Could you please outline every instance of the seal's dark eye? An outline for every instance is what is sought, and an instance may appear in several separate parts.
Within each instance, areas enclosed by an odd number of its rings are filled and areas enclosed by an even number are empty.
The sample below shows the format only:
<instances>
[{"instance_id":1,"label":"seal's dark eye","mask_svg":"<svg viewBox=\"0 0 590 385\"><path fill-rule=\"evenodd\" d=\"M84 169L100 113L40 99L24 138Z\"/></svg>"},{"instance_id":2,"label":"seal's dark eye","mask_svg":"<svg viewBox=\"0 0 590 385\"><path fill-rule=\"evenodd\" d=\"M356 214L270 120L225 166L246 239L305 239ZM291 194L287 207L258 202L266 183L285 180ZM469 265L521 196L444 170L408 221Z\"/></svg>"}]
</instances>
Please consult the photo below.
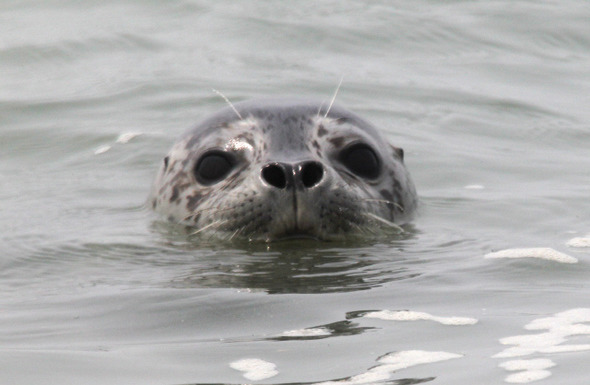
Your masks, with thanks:
<instances>
[{"instance_id":1,"label":"seal's dark eye","mask_svg":"<svg viewBox=\"0 0 590 385\"><path fill-rule=\"evenodd\" d=\"M373 149L367 145L362 143L357 143L343 150L340 155L339 159L350 171L359 176L370 179L374 179L378 177L380 173L380 162L378 157Z\"/></svg>"},{"instance_id":2,"label":"seal's dark eye","mask_svg":"<svg viewBox=\"0 0 590 385\"><path fill-rule=\"evenodd\" d=\"M220 151L215 151L204 154L198 162L195 168L195 175L199 183L206 185L210 185L220 181L226 177L234 166L235 162L233 158L230 154Z\"/></svg>"}]
</instances>

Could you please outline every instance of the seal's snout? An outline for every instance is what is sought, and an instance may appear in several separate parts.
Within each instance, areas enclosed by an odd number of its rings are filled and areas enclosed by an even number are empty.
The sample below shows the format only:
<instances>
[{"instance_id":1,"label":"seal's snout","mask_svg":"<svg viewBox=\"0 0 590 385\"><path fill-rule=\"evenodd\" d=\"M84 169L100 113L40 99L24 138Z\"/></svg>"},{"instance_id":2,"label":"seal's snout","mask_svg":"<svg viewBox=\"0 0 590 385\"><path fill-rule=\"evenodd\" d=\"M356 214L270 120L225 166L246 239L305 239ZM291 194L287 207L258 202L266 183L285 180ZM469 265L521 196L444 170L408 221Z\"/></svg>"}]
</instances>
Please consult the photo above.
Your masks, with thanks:
<instances>
[{"instance_id":1,"label":"seal's snout","mask_svg":"<svg viewBox=\"0 0 590 385\"><path fill-rule=\"evenodd\" d=\"M322 180L324 176L324 167L320 162L314 161L305 161L295 164L279 162L273 162L263 166L261 173L262 180L268 185L280 189L290 188L305 189L309 189L319 184Z\"/></svg>"}]
</instances>

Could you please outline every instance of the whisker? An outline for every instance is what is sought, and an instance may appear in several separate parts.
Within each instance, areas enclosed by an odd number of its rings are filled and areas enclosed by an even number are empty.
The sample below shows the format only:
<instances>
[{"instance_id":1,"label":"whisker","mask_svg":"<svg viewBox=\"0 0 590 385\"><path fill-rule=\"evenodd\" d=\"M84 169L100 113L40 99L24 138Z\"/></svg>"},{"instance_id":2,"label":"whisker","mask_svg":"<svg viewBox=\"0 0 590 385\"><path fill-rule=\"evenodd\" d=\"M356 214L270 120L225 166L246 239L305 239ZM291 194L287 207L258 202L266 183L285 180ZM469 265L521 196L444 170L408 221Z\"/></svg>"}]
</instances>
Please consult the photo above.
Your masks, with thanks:
<instances>
[{"instance_id":1,"label":"whisker","mask_svg":"<svg viewBox=\"0 0 590 385\"><path fill-rule=\"evenodd\" d=\"M384 199L370 198L361 198L357 199L351 199L351 201L356 202L367 202L371 203L372 202L386 205L390 205L395 207L399 210L403 212L404 211L404 207L397 203L393 201Z\"/></svg>"},{"instance_id":2,"label":"whisker","mask_svg":"<svg viewBox=\"0 0 590 385\"><path fill-rule=\"evenodd\" d=\"M330 103L324 115L324 118L328 118L327 117L334 103L340 88L343 82L344 75L340 79L339 83L334 93Z\"/></svg>"},{"instance_id":3,"label":"whisker","mask_svg":"<svg viewBox=\"0 0 590 385\"><path fill-rule=\"evenodd\" d=\"M400 226L396 224L378 216L374 214L369 212L366 212L363 214L383 224L400 232L401 233L405 233L404 229Z\"/></svg>"},{"instance_id":4,"label":"whisker","mask_svg":"<svg viewBox=\"0 0 590 385\"><path fill-rule=\"evenodd\" d=\"M214 214L233 210L234 209L233 207L229 207L224 209L219 209L215 207L208 207L210 208L206 208L195 211L190 214L182 219L182 221L186 221L190 219L190 218L203 213L203 212L215 210Z\"/></svg>"},{"instance_id":5,"label":"whisker","mask_svg":"<svg viewBox=\"0 0 590 385\"><path fill-rule=\"evenodd\" d=\"M361 234L369 234L373 236L374 236L378 233L377 232L372 226L363 226L357 225L358 229Z\"/></svg>"},{"instance_id":6,"label":"whisker","mask_svg":"<svg viewBox=\"0 0 590 385\"><path fill-rule=\"evenodd\" d=\"M319 107L317 112L316 117L319 118L320 116L321 111L324 105L324 104L323 100Z\"/></svg>"},{"instance_id":7,"label":"whisker","mask_svg":"<svg viewBox=\"0 0 590 385\"><path fill-rule=\"evenodd\" d=\"M238 234L242 231L242 228L239 228L235 230L231 235L230 237L229 235L229 241L232 241L236 236Z\"/></svg>"},{"instance_id":8,"label":"whisker","mask_svg":"<svg viewBox=\"0 0 590 385\"><path fill-rule=\"evenodd\" d=\"M242 116L232 103L224 94L219 91L215 89L212 89L212 91L218 95L225 100L225 101L232 109L240 119L240 120L244 120Z\"/></svg>"},{"instance_id":9,"label":"whisker","mask_svg":"<svg viewBox=\"0 0 590 385\"><path fill-rule=\"evenodd\" d=\"M358 200L360 201L371 202L381 203L389 205L392 205L399 209L399 210L403 212L404 211L404 207L397 203L393 201L382 199L365 198L367 199Z\"/></svg>"},{"instance_id":10,"label":"whisker","mask_svg":"<svg viewBox=\"0 0 590 385\"><path fill-rule=\"evenodd\" d=\"M191 235L195 235L204 231L205 230L206 230L213 226L217 226L227 222L227 220L225 221L216 221L202 227L191 233L189 234Z\"/></svg>"}]
</instances>

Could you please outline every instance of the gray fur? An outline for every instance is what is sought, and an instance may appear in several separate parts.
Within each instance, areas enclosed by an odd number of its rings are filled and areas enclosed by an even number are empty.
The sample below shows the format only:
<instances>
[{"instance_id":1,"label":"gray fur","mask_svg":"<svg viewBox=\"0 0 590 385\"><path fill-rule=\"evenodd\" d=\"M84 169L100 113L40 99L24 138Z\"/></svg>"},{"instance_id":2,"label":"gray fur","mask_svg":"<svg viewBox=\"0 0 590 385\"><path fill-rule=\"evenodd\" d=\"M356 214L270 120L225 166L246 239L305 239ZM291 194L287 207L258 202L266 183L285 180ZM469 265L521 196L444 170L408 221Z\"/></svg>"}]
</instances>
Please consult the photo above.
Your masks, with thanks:
<instances>
[{"instance_id":1,"label":"gray fur","mask_svg":"<svg viewBox=\"0 0 590 385\"><path fill-rule=\"evenodd\" d=\"M252 239L273 240L291 236L307 236L320 239L340 238L352 233L363 233L369 228L378 227L386 223L403 223L411 220L417 204L415 188L403 163L403 151L388 144L374 126L351 112L333 105L325 117L327 106L307 101L288 99L269 99L243 102L234 105L243 119L230 107L217 112L181 137L172 148L162 164L155 180L149 202L153 209L176 222L194 226L197 232ZM310 188L275 188L266 183L261 176L261 168L270 163L298 164L305 161L316 161L322 164L324 171L320 182ZM353 175L338 160L339 150L355 142L364 142L373 148L379 156L383 171L377 179L369 180ZM212 147L233 153L239 162L226 178L210 186L199 185L194 174L196 164L201 155Z\"/></svg>"}]
</instances>

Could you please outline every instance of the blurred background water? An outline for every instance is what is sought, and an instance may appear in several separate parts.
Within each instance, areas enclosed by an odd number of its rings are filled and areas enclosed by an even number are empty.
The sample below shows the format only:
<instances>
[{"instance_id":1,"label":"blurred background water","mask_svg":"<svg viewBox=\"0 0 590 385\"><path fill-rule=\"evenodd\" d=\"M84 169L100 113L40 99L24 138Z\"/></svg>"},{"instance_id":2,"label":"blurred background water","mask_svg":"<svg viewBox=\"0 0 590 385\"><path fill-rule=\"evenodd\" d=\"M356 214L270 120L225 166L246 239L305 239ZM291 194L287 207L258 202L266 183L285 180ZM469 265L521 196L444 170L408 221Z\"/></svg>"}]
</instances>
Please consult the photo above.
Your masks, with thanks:
<instances>
[{"instance_id":1,"label":"blurred background water","mask_svg":"<svg viewBox=\"0 0 590 385\"><path fill-rule=\"evenodd\" d=\"M305 383L344 379L342 383L361 383L358 374L370 375L388 353L413 351L454 353L458 357L447 361L385 368L387 376L366 380L373 383L495 384L537 379L539 383L579 384L588 383L590 283L590 249L565 244L590 232L590 3L583 1L263 1L46 1L0 1L0 382L8 384L80 384ZM396 146L403 147L421 199L420 213L406 236L386 241L349 244L311 242L203 244L159 221L143 207L158 164L178 135L225 104L211 89L219 89L233 101L265 96L292 95L328 100L343 76L338 102L379 126ZM525 325L548 316L555 326L566 318L579 325L576 333L543 334L513 357L542 365L536 372L507 371L506 337L542 333ZM402 322L364 317L371 310L400 310L478 319L475 325L449 326L430 320ZM548 247L577 258L575 265L537 259L485 259L484 255L504 248ZM231 364L248 357L276 365L276 372L254 378Z\"/></svg>"}]
</instances>

